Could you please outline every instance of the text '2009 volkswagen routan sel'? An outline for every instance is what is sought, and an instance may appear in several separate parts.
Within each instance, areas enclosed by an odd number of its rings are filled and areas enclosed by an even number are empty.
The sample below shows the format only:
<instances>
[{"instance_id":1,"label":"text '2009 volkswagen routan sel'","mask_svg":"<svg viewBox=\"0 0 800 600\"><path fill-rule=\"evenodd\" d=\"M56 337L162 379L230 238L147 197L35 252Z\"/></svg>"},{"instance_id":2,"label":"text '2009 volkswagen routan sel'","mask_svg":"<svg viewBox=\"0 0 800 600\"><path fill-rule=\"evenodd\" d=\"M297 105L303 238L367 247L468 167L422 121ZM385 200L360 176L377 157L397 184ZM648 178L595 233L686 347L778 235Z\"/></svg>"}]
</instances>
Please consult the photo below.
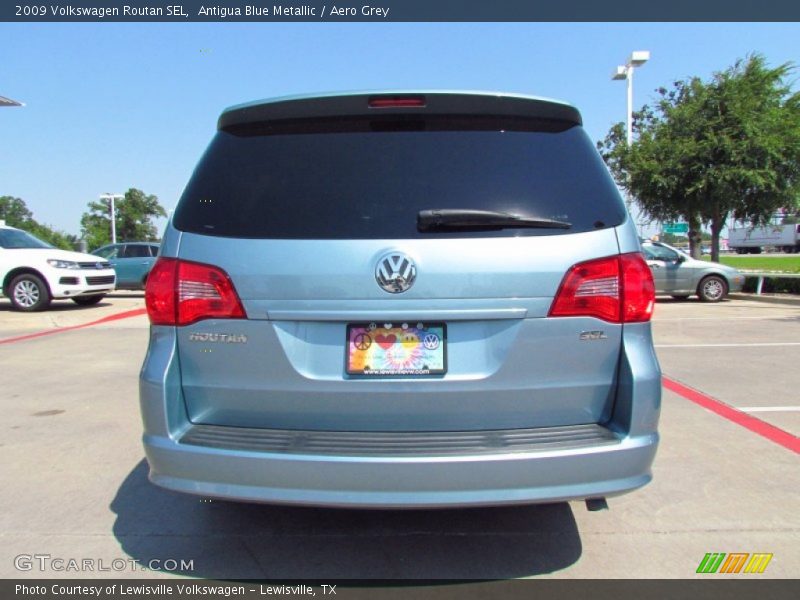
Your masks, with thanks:
<instances>
[{"instance_id":1,"label":"text '2009 volkswagen routan sel'","mask_svg":"<svg viewBox=\"0 0 800 600\"><path fill-rule=\"evenodd\" d=\"M637 489L649 481L658 439L660 372L652 342L653 280L621 198L571 105L538 98L485 93L423 92L415 93L363 93L275 99L233 107L221 114L217 133L192 176L165 232L160 256L147 281L146 300L152 331L140 381L145 447L152 482L171 490L238 500L354 507L439 507L599 499Z\"/></svg>"}]
</instances>

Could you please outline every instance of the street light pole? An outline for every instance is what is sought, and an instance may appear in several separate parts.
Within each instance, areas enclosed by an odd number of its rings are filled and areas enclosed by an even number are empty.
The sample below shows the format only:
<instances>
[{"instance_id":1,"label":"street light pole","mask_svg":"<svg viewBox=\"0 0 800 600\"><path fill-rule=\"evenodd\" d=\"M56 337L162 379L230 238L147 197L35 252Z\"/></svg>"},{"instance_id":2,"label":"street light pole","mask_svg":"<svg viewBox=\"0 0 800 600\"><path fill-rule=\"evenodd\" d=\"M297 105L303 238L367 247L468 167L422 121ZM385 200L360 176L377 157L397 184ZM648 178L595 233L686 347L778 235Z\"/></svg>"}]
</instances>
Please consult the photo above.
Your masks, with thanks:
<instances>
[{"instance_id":1,"label":"street light pole","mask_svg":"<svg viewBox=\"0 0 800 600\"><path fill-rule=\"evenodd\" d=\"M100 199L110 200L110 210L111 232L111 243L116 245L116 239L115 198L123 199L125 195L117 194L106 193L101 195L100 194Z\"/></svg>"},{"instance_id":2,"label":"street light pole","mask_svg":"<svg viewBox=\"0 0 800 600\"><path fill-rule=\"evenodd\" d=\"M630 56L625 66L618 66L612 74L612 80L627 80L627 133L626 140L629 147L632 143L633 99L633 74L635 68L640 67L650 59L650 51L634 51Z\"/></svg>"},{"instance_id":3,"label":"street light pole","mask_svg":"<svg viewBox=\"0 0 800 600\"><path fill-rule=\"evenodd\" d=\"M634 69L641 66L650 59L650 51L634 51L631 54L625 66L618 66L612 74L612 80L626 80L627 84L627 102L626 125L626 142L628 147L632 146L633 136L633 79ZM632 203L632 198L629 192L627 198L628 212L631 213Z\"/></svg>"},{"instance_id":4,"label":"street light pole","mask_svg":"<svg viewBox=\"0 0 800 600\"><path fill-rule=\"evenodd\" d=\"M0 96L0 107L20 107L25 106L25 104L12 99Z\"/></svg>"},{"instance_id":5,"label":"street light pole","mask_svg":"<svg viewBox=\"0 0 800 600\"><path fill-rule=\"evenodd\" d=\"M633 119L633 75L634 71L633 67L628 66L626 70L627 90L627 114L626 118L627 130L626 141L629 148L632 144L632 139L633 131L632 133Z\"/></svg>"}]
</instances>

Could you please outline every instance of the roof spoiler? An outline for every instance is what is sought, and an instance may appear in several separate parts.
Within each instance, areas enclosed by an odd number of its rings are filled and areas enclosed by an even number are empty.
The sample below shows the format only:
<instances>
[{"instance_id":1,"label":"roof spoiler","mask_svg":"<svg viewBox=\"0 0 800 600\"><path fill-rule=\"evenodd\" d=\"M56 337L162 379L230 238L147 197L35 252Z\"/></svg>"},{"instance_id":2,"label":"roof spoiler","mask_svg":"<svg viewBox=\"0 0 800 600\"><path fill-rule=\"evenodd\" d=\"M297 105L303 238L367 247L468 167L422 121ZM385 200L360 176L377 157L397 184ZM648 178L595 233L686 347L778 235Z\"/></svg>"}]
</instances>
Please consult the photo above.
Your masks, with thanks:
<instances>
[{"instance_id":1,"label":"roof spoiler","mask_svg":"<svg viewBox=\"0 0 800 600\"><path fill-rule=\"evenodd\" d=\"M402 115L492 117L541 119L567 122L573 125L582 125L582 119L578 110L571 105L553 100L529 96L468 92L424 92L383 92L295 97L260 101L232 107L223 112L218 121L218 129L247 124L291 120Z\"/></svg>"}]
</instances>

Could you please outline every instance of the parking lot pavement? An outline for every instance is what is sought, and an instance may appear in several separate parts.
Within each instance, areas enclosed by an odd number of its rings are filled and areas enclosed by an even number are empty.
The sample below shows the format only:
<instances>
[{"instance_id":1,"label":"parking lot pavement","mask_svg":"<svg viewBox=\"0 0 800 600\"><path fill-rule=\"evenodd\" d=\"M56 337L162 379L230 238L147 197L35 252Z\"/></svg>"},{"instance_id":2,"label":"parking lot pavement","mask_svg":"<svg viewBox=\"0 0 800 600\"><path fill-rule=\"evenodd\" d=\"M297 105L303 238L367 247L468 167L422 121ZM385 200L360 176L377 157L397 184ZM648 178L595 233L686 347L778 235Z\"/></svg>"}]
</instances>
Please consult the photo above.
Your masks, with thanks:
<instances>
[{"instance_id":1,"label":"parking lot pavement","mask_svg":"<svg viewBox=\"0 0 800 600\"><path fill-rule=\"evenodd\" d=\"M767 552L775 555L763 574L749 577L798 577L800 573L799 455L672 392L664 392L661 427L662 443L654 465L654 482L636 493L609 499L610 510L589 513L581 502L536 506L434 511L360 511L263 506L211 501L164 491L149 484L141 444L136 380L147 342L146 318L138 316L0 345L0 383L3 423L0 499L0 577L149 577L155 574L134 569L128 561L194 561L178 574L199 577L254 578L402 578L615 577L691 578L707 552ZM668 301L657 303L654 331L664 375L733 405L746 408L792 406L800 377L793 366L799 363L800 308L737 300L717 305ZM59 324L85 324L107 315L141 308L141 296L111 295L107 304L85 310L23 316L0 307L0 339L40 330L52 318ZM120 566L93 572L16 570L15 557L36 554ZM792 412L751 412L781 427L793 427ZM780 346L746 345L778 342Z\"/></svg>"},{"instance_id":2,"label":"parking lot pavement","mask_svg":"<svg viewBox=\"0 0 800 600\"><path fill-rule=\"evenodd\" d=\"M657 352L665 375L704 392L736 408L794 434L800 436L800 398L797 394L800 382L800 302L793 305L741 300L735 300L716 305L688 301L680 302L666 300L657 302L654 334Z\"/></svg>"},{"instance_id":3,"label":"parking lot pavement","mask_svg":"<svg viewBox=\"0 0 800 600\"><path fill-rule=\"evenodd\" d=\"M108 295L95 306L80 306L69 300L53 302L47 311L32 313L24 313L12 310L11 302L6 298L0 298L0 341L34 332L72 327L109 317L116 314L138 309L144 309L144 292L117 291ZM145 316L138 323L146 327L147 323Z\"/></svg>"}]
</instances>

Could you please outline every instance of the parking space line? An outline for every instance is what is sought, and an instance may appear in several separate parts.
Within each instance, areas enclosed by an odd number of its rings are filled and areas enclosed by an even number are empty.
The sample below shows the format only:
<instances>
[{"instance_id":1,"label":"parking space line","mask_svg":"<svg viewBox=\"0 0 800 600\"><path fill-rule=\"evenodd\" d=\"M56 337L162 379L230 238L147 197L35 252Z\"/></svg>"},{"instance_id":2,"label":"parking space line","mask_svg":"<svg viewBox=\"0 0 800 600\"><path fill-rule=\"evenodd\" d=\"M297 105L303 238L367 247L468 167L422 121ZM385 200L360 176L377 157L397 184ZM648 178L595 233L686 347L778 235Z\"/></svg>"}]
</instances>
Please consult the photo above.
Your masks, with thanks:
<instances>
[{"instance_id":1,"label":"parking space line","mask_svg":"<svg viewBox=\"0 0 800 600\"><path fill-rule=\"evenodd\" d=\"M795 453L800 453L800 438L794 435L731 406L719 400L663 375L662 380L663 387L698 405L719 415Z\"/></svg>"},{"instance_id":2,"label":"parking space line","mask_svg":"<svg viewBox=\"0 0 800 600\"><path fill-rule=\"evenodd\" d=\"M774 320L772 321L787 320L791 317L783 317L772 315L770 316L745 316L711 317L659 317L657 322L672 321L687 321L692 320L715 321L730 321L753 320Z\"/></svg>"},{"instance_id":3,"label":"parking space line","mask_svg":"<svg viewBox=\"0 0 800 600\"><path fill-rule=\"evenodd\" d=\"M800 342L765 342L761 343L730 343L708 344L656 344L654 348L708 348L731 347L775 347L800 346Z\"/></svg>"},{"instance_id":4,"label":"parking space line","mask_svg":"<svg viewBox=\"0 0 800 600\"><path fill-rule=\"evenodd\" d=\"M146 314L146 308L140 308L109 315L100 319L86 323L75 325L56 328L4 339L0 339L0 345L23 341L45 336L88 327Z\"/></svg>"},{"instance_id":5,"label":"parking space line","mask_svg":"<svg viewBox=\"0 0 800 600\"><path fill-rule=\"evenodd\" d=\"M769 407L738 407L738 410L745 412L800 412L800 406L773 406Z\"/></svg>"}]
</instances>

